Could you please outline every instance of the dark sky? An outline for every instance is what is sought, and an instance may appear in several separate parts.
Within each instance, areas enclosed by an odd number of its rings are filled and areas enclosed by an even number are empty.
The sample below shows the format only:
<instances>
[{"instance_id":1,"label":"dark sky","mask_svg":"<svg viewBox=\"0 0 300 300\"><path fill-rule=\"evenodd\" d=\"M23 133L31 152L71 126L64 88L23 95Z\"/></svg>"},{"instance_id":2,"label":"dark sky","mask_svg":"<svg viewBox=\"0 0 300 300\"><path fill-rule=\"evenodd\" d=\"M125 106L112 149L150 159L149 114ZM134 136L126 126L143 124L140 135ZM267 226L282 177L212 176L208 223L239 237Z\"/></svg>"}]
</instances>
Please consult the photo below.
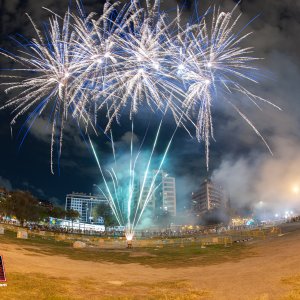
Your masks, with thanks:
<instances>
[{"instance_id":1,"label":"dark sky","mask_svg":"<svg viewBox=\"0 0 300 300\"><path fill-rule=\"evenodd\" d=\"M271 145L274 156L270 155L259 138L235 113L218 101L214 105L214 121L216 142L211 143L210 174L228 189L234 202L242 204L260 200L279 203L291 203L293 197L288 195L289 185L300 184L300 132L299 124L300 120L299 97L300 91L299 60L300 4L292 0L243 0L238 8L243 14L239 25L241 28L256 16L260 16L246 29L255 33L245 42L255 47L256 55L265 59L259 62L264 76L254 92L278 105L284 110L280 112L265 104L260 111L248 104L245 99L240 99L247 114ZM22 119L13 128L13 138L10 129L10 110L0 111L0 184L10 189L29 189L37 196L63 204L66 193L74 191L93 192L93 184L100 181L99 173L90 151L86 146L74 124L69 124L66 131L59 173L56 169L55 176L50 173L50 143L49 133L45 128L45 119L39 118L19 151L20 141L17 137L18 130L22 124ZM200 180L208 175L205 166L203 147L190 137L181 128L177 133L171 149L166 167L168 172L176 177L178 186L178 199L179 207L184 205L190 194L199 184ZM39 26L46 21L49 13L41 8L45 6L62 16L70 1L46 0L37 1L31 0L1 0L0 30L1 38L1 47L14 51L14 43L8 38L18 33L30 38L33 32L25 13L29 14ZM150 145L159 118L147 115L148 119L138 116L135 121L137 138L141 140L149 122L151 123L146 145ZM116 140L125 145L131 125L126 118L122 118L121 125L114 125ZM197 1L201 12L205 11L210 4L220 5L225 11L231 10L237 1L214 1ZM167 116L161 138L160 154L174 126L170 117ZM87 0L83 2L87 11L101 11L101 1ZM93 138L99 150L107 154L107 139L102 135ZM187 21L194 12L195 1L186 1L184 10ZM163 1L163 9L168 10L171 19L176 5L176 1ZM2 69L8 67L6 59L1 58ZM1 103L7 99L1 88ZM104 160L110 160L109 156L105 155Z\"/></svg>"}]
</instances>

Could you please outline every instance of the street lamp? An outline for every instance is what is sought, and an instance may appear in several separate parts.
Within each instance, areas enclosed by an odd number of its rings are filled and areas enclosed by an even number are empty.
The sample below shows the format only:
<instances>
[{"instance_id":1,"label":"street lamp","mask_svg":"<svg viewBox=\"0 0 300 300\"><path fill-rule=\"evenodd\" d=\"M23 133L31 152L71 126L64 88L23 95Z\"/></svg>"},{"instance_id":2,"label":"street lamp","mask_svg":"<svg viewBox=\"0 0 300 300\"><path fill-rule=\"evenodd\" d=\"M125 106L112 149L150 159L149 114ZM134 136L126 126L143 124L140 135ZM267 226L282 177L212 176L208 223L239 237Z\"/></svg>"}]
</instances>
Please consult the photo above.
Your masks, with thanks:
<instances>
[{"instance_id":1,"label":"street lamp","mask_svg":"<svg viewBox=\"0 0 300 300\"><path fill-rule=\"evenodd\" d=\"M299 200L298 199L300 192L300 186L297 184L296 184L292 187L292 191L295 195L295 200ZM292 210L290 213L292 217L294 213L294 212Z\"/></svg>"},{"instance_id":2,"label":"street lamp","mask_svg":"<svg viewBox=\"0 0 300 300\"><path fill-rule=\"evenodd\" d=\"M298 185L294 185L292 189L293 193L298 194L299 194L300 190L300 189Z\"/></svg>"}]
</instances>

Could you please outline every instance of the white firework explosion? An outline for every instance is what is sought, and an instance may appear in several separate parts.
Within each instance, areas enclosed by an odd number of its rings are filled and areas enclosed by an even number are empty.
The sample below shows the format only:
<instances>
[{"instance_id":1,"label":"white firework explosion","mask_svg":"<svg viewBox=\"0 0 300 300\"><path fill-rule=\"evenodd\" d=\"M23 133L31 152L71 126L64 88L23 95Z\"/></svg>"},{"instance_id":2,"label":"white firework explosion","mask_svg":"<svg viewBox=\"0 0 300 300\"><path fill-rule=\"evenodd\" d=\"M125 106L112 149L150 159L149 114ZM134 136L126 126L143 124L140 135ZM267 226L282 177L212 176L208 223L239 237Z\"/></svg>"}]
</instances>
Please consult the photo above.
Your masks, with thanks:
<instances>
[{"instance_id":1,"label":"white firework explosion","mask_svg":"<svg viewBox=\"0 0 300 300\"><path fill-rule=\"evenodd\" d=\"M185 110L197 115L196 128L196 135L199 141L204 141L206 150L206 160L208 168L210 139L214 137L213 130L212 105L216 99L225 101L231 105L238 113L254 130L260 137L266 145L270 152L272 151L263 137L248 118L232 101L233 95L238 93L253 103L260 109L259 102L266 102L279 109L276 105L254 94L246 87L251 83L256 84L260 83L255 78L255 73L257 73L257 67L252 63L260 59L252 55L254 51L252 47L244 47L240 44L252 33L241 34L242 32L236 31L236 25L242 15L234 16L237 5L231 12L225 13L214 8L212 16L209 15L210 8L198 23L189 25L183 29L179 23L177 36L173 45L176 52L174 64L178 66L177 72L185 87L185 96L182 103ZM206 20L211 17L211 22Z\"/></svg>"},{"instance_id":2,"label":"white firework explosion","mask_svg":"<svg viewBox=\"0 0 300 300\"><path fill-rule=\"evenodd\" d=\"M18 72L20 76L7 76L11 81L3 84L7 86L5 93L12 92L17 94L6 103L2 108L10 107L14 107L13 112L15 114L11 122L12 126L18 118L26 113L31 112L27 120L29 128L33 125L35 119L45 111L50 112L49 121L52 125L51 148L51 170L53 173L53 147L55 142L56 132L59 131L59 155L61 155L64 125L70 113L77 123L81 120L87 125L91 122L84 106L77 100L79 83L77 77L79 66L78 56L74 51L72 44L73 34L70 28L70 14L68 11L63 19L53 16L49 21L49 35L42 35L37 26L33 23L37 37L31 40L29 44L21 50L19 50L17 55L6 53L2 53L7 57L22 65L23 68L13 69L14 72Z\"/></svg>"},{"instance_id":3,"label":"white firework explosion","mask_svg":"<svg viewBox=\"0 0 300 300\"><path fill-rule=\"evenodd\" d=\"M58 130L59 142L59 155L61 154L64 125L69 114L80 124L84 124L86 128L90 125L95 129L99 111L105 110L107 120L106 131L110 130L113 121L118 119L127 106L130 110L130 119L144 107L164 113L170 108L177 125L181 124L187 129L187 123L191 123L195 126L197 139L205 142L207 167L209 159L209 143L213 137L212 106L217 97L227 101L262 139L270 150L265 140L248 118L233 101L233 95L239 94L259 107L260 102L272 103L256 95L248 89L249 83L257 84L254 74L257 70L253 63L259 58L255 58L252 47L243 47L242 43L251 33L244 34L236 28L241 15L235 16L235 10L225 13L215 9L211 15L209 11L197 22L181 27L181 13L178 9L178 16L172 22L168 21L166 13L160 11L159 0L155 0L152 5L146 0L146 8L142 8L137 0L119 9L119 3L111 4L107 2L104 7L103 14L99 17L94 13L85 17L78 3L80 14L72 14L68 11L62 19L53 13L49 23L49 33L42 34L33 23L37 36L15 55L2 51L5 56L21 64L23 68L11 70L15 72L20 72L20 76L6 76L10 80L5 91L18 93L1 108L13 106L15 115L12 120L11 125L22 115L30 113L27 120L30 128L36 118L43 113L50 113L49 119L52 124L51 151L51 169L53 173L53 147ZM197 121L192 121L195 114Z\"/></svg>"}]
</instances>

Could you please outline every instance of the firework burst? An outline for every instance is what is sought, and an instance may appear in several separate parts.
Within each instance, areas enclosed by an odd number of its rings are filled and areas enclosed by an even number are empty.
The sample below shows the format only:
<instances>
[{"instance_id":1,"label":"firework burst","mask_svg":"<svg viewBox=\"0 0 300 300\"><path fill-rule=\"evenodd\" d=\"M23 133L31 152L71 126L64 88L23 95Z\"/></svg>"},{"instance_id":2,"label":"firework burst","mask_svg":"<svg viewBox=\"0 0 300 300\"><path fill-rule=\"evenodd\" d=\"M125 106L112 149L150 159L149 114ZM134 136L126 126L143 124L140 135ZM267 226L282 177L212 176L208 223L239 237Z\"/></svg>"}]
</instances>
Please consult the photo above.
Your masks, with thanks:
<instances>
[{"instance_id":1,"label":"firework burst","mask_svg":"<svg viewBox=\"0 0 300 300\"><path fill-rule=\"evenodd\" d=\"M188 128L188 124L195 126L197 139L205 143L207 167L209 159L209 145L214 136L213 129L212 106L219 99L226 101L254 130L271 150L264 139L249 119L233 101L234 97L238 94L260 108L260 101L275 105L251 92L248 86L258 84L255 74L258 70L253 63L259 59L254 56L252 47L243 47L244 40L250 35L236 29L240 16L235 17L235 10L225 13L216 9L210 10L195 23L181 27L181 13L178 9L178 17L170 22L165 13L160 11L159 0L155 0L152 5L146 0L146 8L142 8L137 0L121 7L107 2L100 18L95 13L85 16L78 3L79 14L67 12L63 19L53 13L49 23L49 33L42 34L32 21L37 37L24 45L22 50L15 55L2 51L5 56L22 65L21 69L13 69L12 72L20 72L20 76L8 76L10 83L5 83L7 92L17 93L3 107L14 107L12 125L22 115L30 113L26 123L31 127L35 119L43 113L49 113L49 121L52 126L51 149L51 168L52 172L53 147L58 135L59 157L62 151L63 133L64 126L69 114L80 125L96 127L99 111L106 113L106 132L110 130L113 121L118 120L128 107L131 120L143 107L162 114L170 109L177 124Z\"/></svg>"},{"instance_id":2,"label":"firework burst","mask_svg":"<svg viewBox=\"0 0 300 300\"><path fill-rule=\"evenodd\" d=\"M119 13L116 8L118 3L113 4L107 3L104 6L103 13L99 18L95 19L95 14L92 13L86 17L78 5L80 16L73 14L75 37L72 42L80 59L80 65L81 95L81 101L84 107L92 107L95 124L97 121L97 112L102 107L105 100L107 86L111 84L112 78L115 78L122 67L122 62L121 47L120 43L122 34L130 16L133 12L131 6L128 9L125 5Z\"/></svg>"},{"instance_id":3,"label":"firework burst","mask_svg":"<svg viewBox=\"0 0 300 300\"><path fill-rule=\"evenodd\" d=\"M168 142L162 155L154 168L154 162L155 150L157 146L163 121L161 121L158 127L151 150L146 159L143 159L141 150L143 146L143 141L139 147L138 151L134 151L134 128L132 123L130 150L130 159L125 163L128 163L128 168L123 164L118 169L118 160L115 160L114 167L108 169L104 169L98 156L94 146L90 139L89 142L100 172L103 183L102 186L97 186L99 190L108 202L119 225L125 227L126 240L130 240L134 237L136 228L140 222L146 209L148 204L152 199L152 197L161 184L157 179L162 170L163 165L165 161L173 139L178 128L176 127ZM113 138L112 145L113 153L115 148Z\"/></svg>"},{"instance_id":4,"label":"firework burst","mask_svg":"<svg viewBox=\"0 0 300 300\"><path fill-rule=\"evenodd\" d=\"M246 86L253 84L258 84L255 75L257 68L253 63L259 59L252 55L254 51L252 47L244 47L240 44L253 33L242 34L242 31L236 31L236 26L241 16L234 17L237 6L230 12L226 13L216 9L210 14L210 8L202 18L201 21L183 28L178 24L178 33L174 45L175 60L174 63L178 66L177 73L183 83L185 90L185 96L182 103L184 109L189 113L196 114L197 118L196 125L196 135L199 141L204 141L206 150L206 159L208 168L210 139L214 137L212 111L212 105L216 99L225 101L231 105L238 113L254 130L260 137L266 145L269 150L271 151L266 141L245 114L234 104L232 100L235 94L239 94L251 102L260 109L259 102L265 102L279 109L276 105L252 93ZM210 16L211 22L206 21Z\"/></svg>"},{"instance_id":5,"label":"firework burst","mask_svg":"<svg viewBox=\"0 0 300 300\"><path fill-rule=\"evenodd\" d=\"M74 51L72 44L73 35L70 29L70 14L68 11L63 19L53 16L49 21L49 34L42 35L36 25L32 22L38 38L33 39L20 50L17 55L1 52L6 56L23 67L11 71L19 72L20 76L8 76L11 82L3 84L7 86L5 93L13 92L17 94L1 108L14 107L13 112L15 114L11 122L11 125L15 124L16 120L27 112L31 112L26 121L30 129L36 118L44 112L50 113L49 118L49 122L52 128L51 145L51 170L53 173L53 147L58 133L59 139L59 157L62 150L63 132L65 124L69 114L78 122L83 121L87 126L90 122L90 118L83 105L78 101L79 87L77 76L80 67L78 56Z\"/></svg>"},{"instance_id":6,"label":"firework burst","mask_svg":"<svg viewBox=\"0 0 300 300\"><path fill-rule=\"evenodd\" d=\"M172 24L168 23L164 13L159 13L159 1L156 0L153 5L148 4L146 9L140 8L137 1L132 3L130 7L126 10L125 17L118 15L119 19L117 23L117 32L113 37L113 51L118 56L110 66L105 77L106 82L105 87L97 97L104 96L99 108L108 108L108 123L105 130L109 130L113 120L118 118L124 108L130 106L130 118L139 111L140 107L145 105L153 111L159 111L163 112L170 107L176 119L181 112L181 108L174 100L178 100L178 95L183 96L182 91L176 82L177 78L169 68L167 63L170 55L170 28Z\"/></svg>"}]
</instances>

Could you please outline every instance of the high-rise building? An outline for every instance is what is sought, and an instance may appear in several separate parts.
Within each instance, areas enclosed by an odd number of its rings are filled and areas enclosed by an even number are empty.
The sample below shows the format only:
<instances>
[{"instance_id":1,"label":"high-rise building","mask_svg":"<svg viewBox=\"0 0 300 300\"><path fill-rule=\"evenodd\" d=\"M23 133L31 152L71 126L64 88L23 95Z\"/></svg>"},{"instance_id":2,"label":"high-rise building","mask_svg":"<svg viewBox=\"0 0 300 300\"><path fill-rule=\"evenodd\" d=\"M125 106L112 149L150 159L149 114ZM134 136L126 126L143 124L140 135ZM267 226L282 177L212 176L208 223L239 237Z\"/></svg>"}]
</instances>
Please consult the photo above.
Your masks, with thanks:
<instances>
[{"instance_id":1,"label":"high-rise building","mask_svg":"<svg viewBox=\"0 0 300 300\"><path fill-rule=\"evenodd\" d=\"M171 216L176 216L176 187L175 178L173 177L167 176L163 176L162 184L163 186L163 208L169 212Z\"/></svg>"},{"instance_id":2,"label":"high-rise building","mask_svg":"<svg viewBox=\"0 0 300 300\"><path fill-rule=\"evenodd\" d=\"M148 194L151 188L152 181L157 171L153 170L154 171L150 172L144 184L143 179L141 177L140 184L140 190L144 189L143 190L141 198L141 204L143 206L148 196L147 210L151 212L152 214L157 215L163 212L169 212L171 216L176 216L176 187L175 178L170 176L165 172L161 170L157 174L155 182L152 187L152 193Z\"/></svg>"},{"instance_id":3,"label":"high-rise building","mask_svg":"<svg viewBox=\"0 0 300 300\"><path fill-rule=\"evenodd\" d=\"M95 221L94 216L94 210L98 204L104 204L109 205L107 200L106 200L104 196L96 195L98 196L91 195L87 195L83 193L73 193L66 196L66 200L65 209L68 210L72 209L78 211L80 215L80 222L86 223L103 224L104 222L103 218L100 216Z\"/></svg>"},{"instance_id":4,"label":"high-rise building","mask_svg":"<svg viewBox=\"0 0 300 300\"><path fill-rule=\"evenodd\" d=\"M207 179L202 182L199 191L192 193L192 197L191 212L194 214L199 215L211 210L215 208L225 208L227 204L227 199L225 191L223 190L221 186L219 186L208 179Z\"/></svg>"}]
</instances>

